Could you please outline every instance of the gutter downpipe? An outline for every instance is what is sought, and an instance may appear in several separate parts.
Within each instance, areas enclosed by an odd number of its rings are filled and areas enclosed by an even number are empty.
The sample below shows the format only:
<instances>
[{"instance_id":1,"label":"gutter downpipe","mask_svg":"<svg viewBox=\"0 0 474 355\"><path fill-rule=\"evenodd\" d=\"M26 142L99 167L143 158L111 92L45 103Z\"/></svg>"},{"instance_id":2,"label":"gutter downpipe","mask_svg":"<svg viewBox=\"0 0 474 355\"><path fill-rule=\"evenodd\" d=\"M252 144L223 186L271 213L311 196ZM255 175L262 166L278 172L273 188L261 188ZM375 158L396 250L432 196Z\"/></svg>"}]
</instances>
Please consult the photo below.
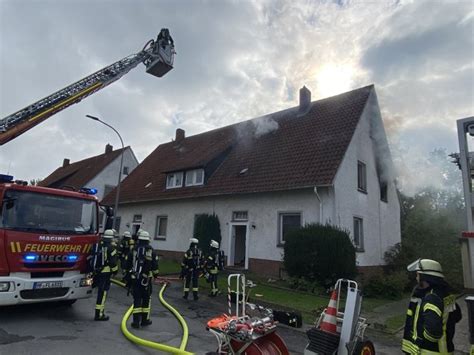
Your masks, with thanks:
<instances>
[{"instance_id":1,"label":"gutter downpipe","mask_svg":"<svg viewBox=\"0 0 474 355\"><path fill-rule=\"evenodd\" d=\"M319 202L319 210L320 214L319 219L319 223L322 224L323 214L323 204L321 199L318 193L318 189L316 185L314 188L314 192Z\"/></svg>"}]
</instances>

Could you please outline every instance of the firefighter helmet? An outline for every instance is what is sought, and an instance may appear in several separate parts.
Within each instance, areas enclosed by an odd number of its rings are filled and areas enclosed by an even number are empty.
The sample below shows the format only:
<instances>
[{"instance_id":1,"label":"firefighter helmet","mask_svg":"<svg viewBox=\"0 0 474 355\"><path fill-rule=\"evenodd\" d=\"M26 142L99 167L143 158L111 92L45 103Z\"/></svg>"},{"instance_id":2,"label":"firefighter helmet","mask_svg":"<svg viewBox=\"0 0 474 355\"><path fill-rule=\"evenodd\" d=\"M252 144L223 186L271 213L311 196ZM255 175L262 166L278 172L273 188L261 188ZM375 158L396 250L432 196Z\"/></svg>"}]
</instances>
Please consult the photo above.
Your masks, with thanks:
<instances>
[{"instance_id":1,"label":"firefighter helmet","mask_svg":"<svg viewBox=\"0 0 474 355\"><path fill-rule=\"evenodd\" d=\"M407 266L407 270L412 272L415 271L421 274L430 275L435 277L444 278L443 271L440 263L434 260L428 259L419 259Z\"/></svg>"},{"instance_id":2,"label":"firefighter helmet","mask_svg":"<svg viewBox=\"0 0 474 355\"><path fill-rule=\"evenodd\" d=\"M131 233L129 231L125 231L123 234L123 237L126 238L131 238Z\"/></svg>"},{"instance_id":3,"label":"firefighter helmet","mask_svg":"<svg viewBox=\"0 0 474 355\"><path fill-rule=\"evenodd\" d=\"M108 229L106 230L105 230L103 234L103 238L107 239L111 239L114 238L114 231L112 229Z\"/></svg>"},{"instance_id":4,"label":"firefighter helmet","mask_svg":"<svg viewBox=\"0 0 474 355\"><path fill-rule=\"evenodd\" d=\"M213 240L212 239L210 245L213 249L214 248L218 249L219 247L219 243L217 241Z\"/></svg>"},{"instance_id":5,"label":"firefighter helmet","mask_svg":"<svg viewBox=\"0 0 474 355\"><path fill-rule=\"evenodd\" d=\"M199 242L199 240L195 238L190 238L190 243L193 244L198 244Z\"/></svg>"},{"instance_id":6,"label":"firefighter helmet","mask_svg":"<svg viewBox=\"0 0 474 355\"><path fill-rule=\"evenodd\" d=\"M150 240L150 236L148 232L143 230L140 230L138 234L138 240L143 240L148 241Z\"/></svg>"}]
</instances>

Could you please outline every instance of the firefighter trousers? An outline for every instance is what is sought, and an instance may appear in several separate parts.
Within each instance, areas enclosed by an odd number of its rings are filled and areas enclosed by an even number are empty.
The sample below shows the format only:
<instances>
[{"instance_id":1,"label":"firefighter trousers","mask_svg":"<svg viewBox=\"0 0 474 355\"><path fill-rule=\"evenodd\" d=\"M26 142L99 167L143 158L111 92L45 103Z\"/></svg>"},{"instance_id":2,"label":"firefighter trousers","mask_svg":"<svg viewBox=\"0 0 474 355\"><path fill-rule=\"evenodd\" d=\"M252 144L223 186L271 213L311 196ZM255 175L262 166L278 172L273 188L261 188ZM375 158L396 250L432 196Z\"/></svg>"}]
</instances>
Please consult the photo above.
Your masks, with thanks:
<instances>
[{"instance_id":1,"label":"firefighter trousers","mask_svg":"<svg viewBox=\"0 0 474 355\"><path fill-rule=\"evenodd\" d=\"M147 325L151 323L150 319L151 307L152 281L151 279L148 279L147 285L143 285L141 281L135 281L133 287L133 296L134 300L133 315L133 323L136 325L140 324L140 319L142 325Z\"/></svg>"},{"instance_id":2,"label":"firefighter trousers","mask_svg":"<svg viewBox=\"0 0 474 355\"><path fill-rule=\"evenodd\" d=\"M191 281L192 281L192 288L193 296L194 300L198 300L198 279L199 273L198 275L198 270L194 269L190 269L192 270L187 270L185 277L184 284L184 293L183 298L187 299L189 294Z\"/></svg>"},{"instance_id":3,"label":"firefighter trousers","mask_svg":"<svg viewBox=\"0 0 474 355\"><path fill-rule=\"evenodd\" d=\"M217 296L219 291L218 288L217 284L218 272L213 270L211 270L209 274L209 281L211 285L211 289L210 296L213 297Z\"/></svg>"},{"instance_id":4,"label":"firefighter trousers","mask_svg":"<svg viewBox=\"0 0 474 355\"><path fill-rule=\"evenodd\" d=\"M105 273L98 273L96 276L96 284L98 288L97 298L96 302L95 311L95 318L102 318L106 315L104 315L105 304L108 292L110 288L111 280L111 275L110 271Z\"/></svg>"}]
</instances>

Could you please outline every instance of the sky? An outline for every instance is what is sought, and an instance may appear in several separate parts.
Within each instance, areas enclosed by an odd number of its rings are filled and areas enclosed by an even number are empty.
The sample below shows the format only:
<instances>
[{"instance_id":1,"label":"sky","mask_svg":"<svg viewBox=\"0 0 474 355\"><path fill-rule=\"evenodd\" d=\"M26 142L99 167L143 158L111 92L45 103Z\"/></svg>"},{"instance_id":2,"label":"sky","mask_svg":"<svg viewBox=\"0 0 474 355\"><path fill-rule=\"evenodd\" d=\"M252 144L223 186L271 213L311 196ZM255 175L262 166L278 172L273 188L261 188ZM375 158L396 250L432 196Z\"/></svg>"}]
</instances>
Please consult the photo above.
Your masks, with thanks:
<instances>
[{"instance_id":1,"label":"sky","mask_svg":"<svg viewBox=\"0 0 474 355\"><path fill-rule=\"evenodd\" d=\"M160 144L172 141L177 128L183 128L188 136L298 105L299 90L304 84L311 90L313 101L371 84L375 86L401 190L411 195L426 186L442 184L441 170L427 159L429 152L441 147L449 153L458 151L456 120L474 115L474 1L382 1L243 0L239 1L215 0L169 0L0 0L0 114L2 118L130 54L139 52L148 40L156 37L161 28L169 28L176 45L175 68L162 78L147 75L142 64L112 85L59 113L0 148L0 173L8 173L25 180L45 178L68 158L73 162L103 153L106 143L119 147L121 142L111 129L85 118L86 114L100 117L120 132L126 146L130 145L140 162Z\"/></svg>"}]
</instances>

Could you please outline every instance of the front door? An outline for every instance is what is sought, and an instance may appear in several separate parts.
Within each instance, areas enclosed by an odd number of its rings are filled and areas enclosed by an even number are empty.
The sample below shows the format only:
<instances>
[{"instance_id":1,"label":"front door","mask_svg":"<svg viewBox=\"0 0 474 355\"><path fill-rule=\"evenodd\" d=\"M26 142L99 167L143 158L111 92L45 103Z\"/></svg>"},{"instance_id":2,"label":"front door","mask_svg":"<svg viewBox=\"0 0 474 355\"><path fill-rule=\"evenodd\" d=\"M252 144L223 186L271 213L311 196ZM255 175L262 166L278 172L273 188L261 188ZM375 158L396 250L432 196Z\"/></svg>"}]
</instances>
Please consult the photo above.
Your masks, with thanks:
<instances>
[{"instance_id":1,"label":"front door","mask_svg":"<svg viewBox=\"0 0 474 355\"><path fill-rule=\"evenodd\" d=\"M247 225L231 225L231 243L230 260L230 265L243 268L247 268L247 257L246 253L247 247Z\"/></svg>"}]
</instances>

